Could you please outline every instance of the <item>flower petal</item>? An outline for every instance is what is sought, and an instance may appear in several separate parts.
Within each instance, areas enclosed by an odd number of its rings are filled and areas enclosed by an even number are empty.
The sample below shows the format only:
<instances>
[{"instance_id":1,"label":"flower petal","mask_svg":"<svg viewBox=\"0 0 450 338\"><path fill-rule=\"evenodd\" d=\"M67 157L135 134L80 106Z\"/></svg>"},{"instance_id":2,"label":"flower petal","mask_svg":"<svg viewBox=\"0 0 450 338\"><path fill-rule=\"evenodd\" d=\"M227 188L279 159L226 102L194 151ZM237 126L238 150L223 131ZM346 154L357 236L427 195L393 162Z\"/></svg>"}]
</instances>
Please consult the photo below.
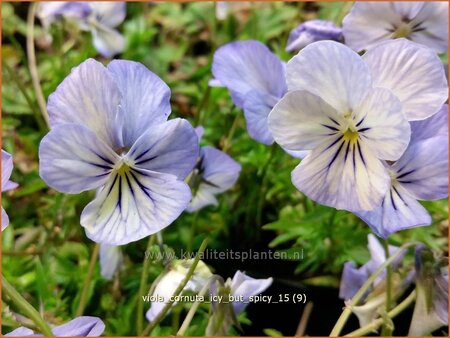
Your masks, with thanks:
<instances>
[{"instance_id":1,"label":"flower petal","mask_svg":"<svg viewBox=\"0 0 450 338\"><path fill-rule=\"evenodd\" d=\"M343 20L343 33L346 45L356 51L360 51L364 49L370 49L382 41L391 38L392 34L391 29L401 22L401 17L396 11L394 2L355 2L349 13Z\"/></svg>"},{"instance_id":2,"label":"flower petal","mask_svg":"<svg viewBox=\"0 0 450 338\"><path fill-rule=\"evenodd\" d=\"M343 269L340 286L339 293L339 298L345 300L351 299L357 292L368 278L368 274L365 269L358 269L353 262L346 262Z\"/></svg>"},{"instance_id":3,"label":"flower petal","mask_svg":"<svg viewBox=\"0 0 450 338\"><path fill-rule=\"evenodd\" d=\"M115 164L119 159L118 155L106 144L94 134L95 133L82 125L72 124L65 124L54 127L42 140L39 149L40 169L40 175L47 184L58 191L68 193L77 193L97 188L103 185L107 180Z\"/></svg>"},{"instance_id":4,"label":"flower petal","mask_svg":"<svg viewBox=\"0 0 450 338\"><path fill-rule=\"evenodd\" d=\"M404 154L391 168L396 171L396 178L401 185L413 196L418 199L425 200L431 200L444 198L448 196L448 136L438 136L433 138L427 139L410 145Z\"/></svg>"},{"instance_id":5,"label":"flower petal","mask_svg":"<svg viewBox=\"0 0 450 338\"><path fill-rule=\"evenodd\" d=\"M244 114L246 121L247 129L250 136L257 141L267 145L271 145L274 141L268 127L268 115L278 101L276 97L262 93L258 91L251 91L246 94L244 105Z\"/></svg>"},{"instance_id":6,"label":"flower petal","mask_svg":"<svg viewBox=\"0 0 450 338\"><path fill-rule=\"evenodd\" d=\"M7 152L3 150L2 149L1 170L2 168L1 181L1 190L2 192L6 191L5 188L10 177L12 173L13 167L13 160L11 155Z\"/></svg>"},{"instance_id":7,"label":"flower petal","mask_svg":"<svg viewBox=\"0 0 450 338\"><path fill-rule=\"evenodd\" d=\"M112 28L117 26L124 21L126 14L126 2L113 2L90 2L89 5L94 11L96 15L96 19L102 24L108 27Z\"/></svg>"},{"instance_id":8,"label":"flower petal","mask_svg":"<svg viewBox=\"0 0 450 338\"><path fill-rule=\"evenodd\" d=\"M419 141L441 135L446 136L448 135L448 105L444 104L440 110L435 114L428 118L423 120L411 122L411 143Z\"/></svg>"},{"instance_id":9,"label":"flower petal","mask_svg":"<svg viewBox=\"0 0 450 338\"><path fill-rule=\"evenodd\" d=\"M285 68L283 62L263 44L254 40L248 40L229 43L221 47L215 52L212 67L212 71L215 79L228 88L232 95L235 105L242 108L246 97L247 93L253 90L257 90L262 94L268 94L276 97L280 97L286 92L285 73Z\"/></svg>"},{"instance_id":10,"label":"flower petal","mask_svg":"<svg viewBox=\"0 0 450 338\"><path fill-rule=\"evenodd\" d=\"M448 86L443 66L439 58L432 50L405 39L396 39L398 40L387 41L369 50L363 57L364 60L370 68L373 76L374 86L390 89L400 100L408 120L421 120L431 116L437 112L447 100L448 94Z\"/></svg>"},{"instance_id":11,"label":"flower petal","mask_svg":"<svg viewBox=\"0 0 450 338\"><path fill-rule=\"evenodd\" d=\"M21 337L30 336L34 335L34 333L31 329L24 327L20 327L6 334L5 335L5 336L16 337Z\"/></svg>"},{"instance_id":12,"label":"flower petal","mask_svg":"<svg viewBox=\"0 0 450 338\"><path fill-rule=\"evenodd\" d=\"M322 20L310 20L300 24L300 25L290 32L289 37L287 42L286 51L289 52L303 48L309 44L316 41L325 40L340 40L342 35L342 29L336 26L332 21Z\"/></svg>"},{"instance_id":13,"label":"flower petal","mask_svg":"<svg viewBox=\"0 0 450 338\"><path fill-rule=\"evenodd\" d=\"M93 39L93 44L96 49L103 57L110 58L124 51L125 47L125 40L122 34L116 30L103 25L99 23L95 27L92 31Z\"/></svg>"},{"instance_id":14,"label":"flower petal","mask_svg":"<svg viewBox=\"0 0 450 338\"><path fill-rule=\"evenodd\" d=\"M2 226L2 232L9 224L9 218L6 212L2 206L1 220Z\"/></svg>"},{"instance_id":15,"label":"flower petal","mask_svg":"<svg viewBox=\"0 0 450 338\"><path fill-rule=\"evenodd\" d=\"M197 160L199 151L197 134L194 129L187 120L181 119L174 119L167 122L153 126L140 137L131 148L127 155L134 163L136 167L148 170L175 175L180 179L184 179L192 170Z\"/></svg>"},{"instance_id":16,"label":"flower petal","mask_svg":"<svg viewBox=\"0 0 450 338\"><path fill-rule=\"evenodd\" d=\"M67 76L57 88L55 92L48 97L48 110L51 124L53 128L60 124L73 123L81 124L86 126L90 129L101 139L113 148L118 148L122 147L122 141L120 137L121 127L117 126L118 116L118 108L121 102L121 94L113 79L104 66L100 63L92 59L89 59L72 70L71 74Z\"/></svg>"},{"instance_id":17,"label":"flower petal","mask_svg":"<svg viewBox=\"0 0 450 338\"><path fill-rule=\"evenodd\" d=\"M275 105L268 118L268 126L276 142L284 148L290 151L297 151L310 150L322 142L324 138L329 138L339 130L339 125L342 119L338 112L323 100L321 98L306 91L290 91Z\"/></svg>"},{"instance_id":18,"label":"flower petal","mask_svg":"<svg viewBox=\"0 0 450 338\"><path fill-rule=\"evenodd\" d=\"M231 287L231 292L234 297L242 297L244 300L244 302L233 302L233 307L236 314L242 312L248 304L249 297L252 296L257 295L265 291L273 282L273 278L261 279L256 279L248 276L240 271L237 271L234 276L232 280Z\"/></svg>"},{"instance_id":19,"label":"flower petal","mask_svg":"<svg viewBox=\"0 0 450 338\"><path fill-rule=\"evenodd\" d=\"M115 245L123 245L143 238L162 230L177 218L187 206L191 198L190 188L183 182L179 181L174 175L164 174L142 169L131 168L122 172L116 172L97 196L83 211L81 217L81 225L86 228L87 237L97 242Z\"/></svg>"},{"instance_id":20,"label":"flower petal","mask_svg":"<svg viewBox=\"0 0 450 338\"><path fill-rule=\"evenodd\" d=\"M355 214L370 226L373 232L380 237L386 238L393 233L406 229L431 224L431 218L426 209L409 194L407 190L397 183L391 186L386 195L381 205L375 209L371 211L356 212Z\"/></svg>"},{"instance_id":21,"label":"flower petal","mask_svg":"<svg viewBox=\"0 0 450 338\"><path fill-rule=\"evenodd\" d=\"M340 113L346 113L362 100L366 93L372 86L372 82L369 69L358 54L342 44L332 41L320 41L307 46L288 62L286 70L288 87L289 91L298 90L305 90L320 97Z\"/></svg>"},{"instance_id":22,"label":"flower petal","mask_svg":"<svg viewBox=\"0 0 450 338\"><path fill-rule=\"evenodd\" d=\"M209 186L209 191L216 193L219 193L229 189L235 184L239 176L239 172L241 171L241 165L234 160L227 154L212 147L206 146L201 149L201 154L203 166L203 178L208 182L214 184Z\"/></svg>"},{"instance_id":23,"label":"flower petal","mask_svg":"<svg viewBox=\"0 0 450 338\"><path fill-rule=\"evenodd\" d=\"M399 159L408 145L411 133L410 126L403 113L400 101L388 90L380 88L375 88L370 91L361 103L355 109L359 126L357 127L361 137L365 139L366 144L372 149L378 158L391 161Z\"/></svg>"},{"instance_id":24,"label":"flower petal","mask_svg":"<svg viewBox=\"0 0 450 338\"><path fill-rule=\"evenodd\" d=\"M422 2L423 5L420 10L410 24L414 25L419 24L425 28L414 32L410 35L410 39L415 42L422 44L440 53L447 52L448 48L448 2L432 1L434 2Z\"/></svg>"},{"instance_id":25,"label":"flower petal","mask_svg":"<svg viewBox=\"0 0 450 338\"><path fill-rule=\"evenodd\" d=\"M192 198L192 200L189 205L186 209L187 212L191 213L201 209L209 205L218 205L218 202L216 198L212 192L207 189L204 189L201 184L200 186L195 194Z\"/></svg>"},{"instance_id":26,"label":"flower petal","mask_svg":"<svg viewBox=\"0 0 450 338\"><path fill-rule=\"evenodd\" d=\"M364 142L360 140L352 144L338 136L336 136L330 140L325 141L311 152L292 172L292 182L298 189L313 200L321 204L350 211L371 210L380 205L383 198L389 186L389 176L381 161L377 159Z\"/></svg>"},{"instance_id":27,"label":"flower petal","mask_svg":"<svg viewBox=\"0 0 450 338\"><path fill-rule=\"evenodd\" d=\"M52 330L52 331L55 336L70 337L78 336L89 337L95 337L99 336L104 332L105 326L103 322L100 318L87 316L82 316L74 319L67 323L57 327Z\"/></svg>"},{"instance_id":28,"label":"flower petal","mask_svg":"<svg viewBox=\"0 0 450 338\"><path fill-rule=\"evenodd\" d=\"M122 264L123 257L122 252L119 246L105 244L101 244L100 247L99 255L101 271L101 276L107 280L111 280L121 264Z\"/></svg>"},{"instance_id":29,"label":"flower petal","mask_svg":"<svg viewBox=\"0 0 450 338\"><path fill-rule=\"evenodd\" d=\"M131 147L138 138L153 125L162 123L166 121L171 112L170 101L170 88L157 76L140 63L131 61L119 60L114 60L109 63L107 68L112 75L123 96L121 104L121 109L126 117L123 122L124 126L123 131L123 136L124 144Z\"/></svg>"}]
</instances>

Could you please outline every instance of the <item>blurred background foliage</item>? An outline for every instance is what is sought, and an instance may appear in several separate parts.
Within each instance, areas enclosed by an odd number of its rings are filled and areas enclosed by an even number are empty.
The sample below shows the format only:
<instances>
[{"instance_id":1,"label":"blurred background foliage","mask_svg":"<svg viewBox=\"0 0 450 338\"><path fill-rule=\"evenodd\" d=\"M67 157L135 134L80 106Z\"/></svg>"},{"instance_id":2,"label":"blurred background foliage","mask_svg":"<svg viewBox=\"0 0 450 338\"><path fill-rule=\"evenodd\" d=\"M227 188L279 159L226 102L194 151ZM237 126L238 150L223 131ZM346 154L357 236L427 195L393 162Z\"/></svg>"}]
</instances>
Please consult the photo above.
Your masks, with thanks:
<instances>
[{"instance_id":1,"label":"blurred background foliage","mask_svg":"<svg viewBox=\"0 0 450 338\"><path fill-rule=\"evenodd\" d=\"M126 21L119 27L127 41L127 48L120 58L141 62L165 81L172 90L172 117L186 117L194 126L203 125L206 131L201 144L214 146L227 152L243 166L240 179L233 189L219 196L219 206L206 208L195 214L185 213L162 233L167 249L197 249L206 232L210 238L209 248L213 249L302 251L303 259L284 263L274 262L208 261L211 267L226 278L239 268L259 278L273 276L281 289L288 284L292 290L307 290L312 287L334 288L338 286L343 263L351 260L361 265L369 259L366 238L370 228L352 214L317 205L294 188L290 180L290 172L299 163L275 145L270 147L258 143L248 137L242 112L234 107L226 89L208 87L212 57L216 47L235 40L255 39L264 43L286 62L292 55L284 51L289 32L304 20L314 18L332 19L339 24L349 8L349 3L254 3L222 20L216 19L214 2L196 3L128 3ZM78 220L83 207L93 198L93 192L76 195L65 195L48 188L38 175L38 145L46 130L33 89L26 54L27 14L28 4L2 2L2 148L13 154L15 167L11 179L19 183L19 188L2 196L2 203L10 216L11 224L2 234L3 274L53 324L62 323L74 317L94 243L87 239ZM139 285L147 239L124 246L125 260L113 282L102 279L97 264L85 314L101 317L106 323L105 335L136 335L135 314ZM90 57L109 62L98 56L91 42L91 36L66 22L60 21L51 26L49 39L36 20L35 29L37 62L42 88L46 99L69 73L70 69ZM399 245L413 238L445 253L447 246L447 200L425 203L435 222L432 226L405 231L391 236L391 243ZM179 305L154 331L154 335L174 334L183 305ZM187 335L202 335L207 322L208 306L200 309L187 333ZM3 333L21 325L8 307L3 306ZM294 334L287 326L271 328L260 322L260 335ZM149 286L164 269L163 261L152 262L148 280ZM334 303L338 314L343 304L337 297L337 289L333 289ZM337 317L325 319L324 328L330 329ZM245 313L240 315L241 324L251 324ZM298 319L302 308L299 304L294 315Z\"/></svg>"}]
</instances>

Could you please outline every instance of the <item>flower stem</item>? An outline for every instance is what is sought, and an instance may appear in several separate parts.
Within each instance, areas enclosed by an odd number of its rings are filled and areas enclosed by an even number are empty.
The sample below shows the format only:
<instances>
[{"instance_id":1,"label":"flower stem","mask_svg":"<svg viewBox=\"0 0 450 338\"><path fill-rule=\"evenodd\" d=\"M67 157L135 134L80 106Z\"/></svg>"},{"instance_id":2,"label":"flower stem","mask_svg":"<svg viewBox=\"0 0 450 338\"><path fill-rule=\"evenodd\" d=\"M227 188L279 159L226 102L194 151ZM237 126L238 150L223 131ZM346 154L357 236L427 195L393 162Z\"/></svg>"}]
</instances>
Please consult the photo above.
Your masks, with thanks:
<instances>
[{"instance_id":1,"label":"flower stem","mask_svg":"<svg viewBox=\"0 0 450 338\"><path fill-rule=\"evenodd\" d=\"M80 300L76 313L76 317L83 315L87 302L88 295L89 293L89 289L91 282L94 270L95 265L98 257L100 245L96 243L90 260L88 270L85 281L84 282L82 293L80 299Z\"/></svg>"},{"instance_id":2,"label":"flower stem","mask_svg":"<svg viewBox=\"0 0 450 338\"><path fill-rule=\"evenodd\" d=\"M376 279L386 268L388 266L393 263L393 261L403 253L403 251L410 247L419 244L416 242L411 242L405 244L401 247L390 257L370 276L345 308L336 323L329 336L338 337L344 326L352 312L352 307L356 306L362 298L366 292L371 286Z\"/></svg>"},{"instance_id":3,"label":"flower stem","mask_svg":"<svg viewBox=\"0 0 450 338\"><path fill-rule=\"evenodd\" d=\"M274 155L278 146L274 143L271 147L271 150L267 161L264 166L262 170L262 174L263 176L261 180L260 190L259 195L259 199L257 204L256 219L256 224L261 227L262 219L262 210L264 206L265 196L266 191L267 187L266 188L268 177L269 167L272 161L275 156Z\"/></svg>"},{"instance_id":4,"label":"flower stem","mask_svg":"<svg viewBox=\"0 0 450 338\"><path fill-rule=\"evenodd\" d=\"M390 265L386 267L386 310L387 314L390 311L392 303L392 266ZM386 259L389 259L390 254L389 251L389 244L387 239L383 241L383 245L385 253ZM390 336L391 334L390 330L388 326L389 325L383 325L382 331L381 334L383 336Z\"/></svg>"},{"instance_id":5,"label":"flower stem","mask_svg":"<svg viewBox=\"0 0 450 338\"><path fill-rule=\"evenodd\" d=\"M385 322L383 318L380 318L375 320L371 323L344 336L357 336L361 337L374 331L381 325ZM416 297L416 291L414 291L398 305L393 309L386 314L391 318L391 319L395 317L413 303Z\"/></svg>"},{"instance_id":6,"label":"flower stem","mask_svg":"<svg viewBox=\"0 0 450 338\"><path fill-rule=\"evenodd\" d=\"M27 302L25 298L2 276L2 290L6 296L10 298L13 303L27 316L31 319L45 336L53 336L51 329L41 316L37 310Z\"/></svg>"},{"instance_id":7,"label":"flower stem","mask_svg":"<svg viewBox=\"0 0 450 338\"><path fill-rule=\"evenodd\" d=\"M36 14L38 3L31 3L29 8L27 20L27 35L26 40L27 54L30 72L33 86L38 104L42 115L48 128L50 128L49 118L48 113L46 106L46 101L40 83L36 60L34 38L34 22Z\"/></svg>"},{"instance_id":8,"label":"flower stem","mask_svg":"<svg viewBox=\"0 0 450 338\"><path fill-rule=\"evenodd\" d=\"M144 308L144 302L141 296L146 292L147 281L149 268L150 264L150 260L145 254L144 259L143 269L142 271L139 290L138 294L137 305L137 318L136 327L137 333L142 332L143 328L143 324L144 314L143 316ZM156 238L156 234L149 237L146 251L147 250L148 252L155 242Z\"/></svg>"},{"instance_id":9,"label":"flower stem","mask_svg":"<svg viewBox=\"0 0 450 338\"><path fill-rule=\"evenodd\" d=\"M205 238L202 243L193 262L188 271L185 277L173 294L169 299L173 299L181 293L186 285L192 277L200 259L200 257L206 249L208 241L208 238ZM153 321L149 323L145 329L139 336L148 336L156 326L164 317L173 305L174 301L169 301L153 320Z\"/></svg>"}]
</instances>

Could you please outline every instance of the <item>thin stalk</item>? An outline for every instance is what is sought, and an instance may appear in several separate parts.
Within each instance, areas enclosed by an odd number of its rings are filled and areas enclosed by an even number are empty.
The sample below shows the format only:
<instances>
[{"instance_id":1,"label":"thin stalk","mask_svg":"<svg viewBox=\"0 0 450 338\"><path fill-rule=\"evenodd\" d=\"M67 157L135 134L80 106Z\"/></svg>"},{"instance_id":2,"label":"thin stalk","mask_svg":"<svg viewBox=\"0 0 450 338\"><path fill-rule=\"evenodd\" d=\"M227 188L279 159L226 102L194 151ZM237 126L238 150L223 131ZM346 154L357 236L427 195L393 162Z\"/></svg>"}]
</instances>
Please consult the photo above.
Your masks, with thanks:
<instances>
[{"instance_id":1,"label":"thin stalk","mask_svg":"<svg viewBox=\"0 0 450 338\"><path fill-rule=\"evenodd\" d=\"M211 88L208 84L207 87L202 98L198 107L196 119L196 124L197 126L202 124L203 120L203 115L202 113L205 108L207 105L210 95L211 91Z\"/></svg>"},{"instance_id":2,"label":"thin stalk","mask_svg":"<svg viewBox=\"0 0 450 338\"><path fill-rule=\"evenodd\" d=\"M80 299L80 300L76 313L76 317L82 316L84 311L87 304L87 300L89 292L89 288L91 283L92 278L96 262L98 257L100 245L96 243L90 260L88 270L85 281L84 282L82 293Z\"/></svg>"},{"instance_id":3,"label":"thin stalk","mask_svg":"<svg viewBox=\"0 0 450 338\"><path fill-rule=\"evenodd\" d=\"M386 267L386 310L387 314L390 311L392 303L392 266L390 265ZM386 259L388 259L390 255L389 250L389 245L388 240L384 240L383 243ZM383 325L381 333L382 336L390 336L391 334L390 330L388 326L389 325Z\"/></svg>"},{"instance_id":4,"label":"thin stalk","mask_svg":"<svg viewBox=\"0 0 450 338\"><path fill-rule=\"evenodd\" d=\"M402 254L403 254L403 251L410 247L419 244L416 242L407 243L401 247L390 257L370 276L345 308L341 314L330 334L330 336L337 337L339 335L352 312L352 307L356 306L362 298L366 292L371 286L378 276L385 270L388 265L392 264L394 260Z\"/></svg>"},{"instance_id":5,"label":"thin stalk","mask_svg":"<svg viewBox=\"0 0 450 338\"><path fill-rule=\"evenodd\" d=\"M6 296L10 298L13 303L28 317L33 321L42 333L46 336L53 336L51 329L41 316L38 311L24 299L15 288L2 276L2 290Z\"/></svg>"},{"instance_id":6,"label":"thin stalk","mask_svg":"<svg viewBox=\"0 0 450 338\"><path fill-rule=\"evenodd\" d=\"M27 33L26 42L28 61L33 86L38 104L42 115L45 121L48 128L50 128L49 118L46 106L46 101L40 83L36 60L34 38L34 23L38 2L35 3L31 3L29 8L27 20Z\"/></svg>"},{"instance_id":7,"label":"thin stalk","mask_svg":"<svg viewBox=\"0 0 450 338\"><path fill-rule=\"evenodd\" d=\"M145 292L146 290L148 274L150 264L150 260L145 254L144 259L143 269L142 271L139 290L138 294L137 307L137 321L136 323L137 333L142 332L143 328L144 314L143 316L144 308L144 303L141 297ZM147 250L148 252L155 242L157 236L153 235L149 237L146 251Z\"/></svg>"},{"instance_id":8,"label":"thin stalk","mask_svg":"<svg viewBox=\"0 0 450 338\"><path fill-rule=\"evenodd\" d=\"M344 336L353 337L351 336L356 336L360 337L373 332L380 326L384 323L384 319L380 318L375 320L371 323L350 333ZM414 291L398 305L393 309L386 314L392 319L394 318L413 303L416 297L416 291Z\"/></svg>"},{"instance_id":9,"label":"thin stalk","mask_svg":"<svg viewBox=\"0 0 450 338\"><path fill-rule=\"evenodd\" d=\"M225 152L230 148L231 144L231 140L237 127L238 122L240 115L240 113L238 112L235 117L231 126L228 134L226 139L225 140L224 145L222 151Z\"/></svg>"},{"instance_id":10,"label":"thin stalk","mask_svg":"<svg viewBox=\"0 0 450 338\"><path fill-rule=\"evenodd\" d=\"M301 337L305 336L306 327L310 317L312 311L313 305L313 303L312 302L308 302L305 307L302 314L301 318L299 322L295 336Z\"/></svg>"},{"instance_id":11,"label":"thin stalk","mask_svg":"<svg viewBox=\"0 0 450 338\"><path fill-rule=\"evenodd\" d=\"M257 205L256 220L256 224L261 227L262 219L262 210L264 205L266 189L267 181L269 176L268 174L269 170L268 170L271 163L274 157L277 147L274 143L271 147L271 151L270 152L269 157L262 170L262 174L263 176L261 182L259 195L259 199Z\"/></svg>"},{"instance_id":12,"label":"thin stalk","mask_svg":"<svg viewBox=\"0 0 450 338\"><path fill-rule=\"evenodd\" d=\"M193 262L188 271L185 277L181 283L177 288L170 299L173 299L181 293L186 285L192 277L200 259L207 246L208 238L205 238L202 243ZM169 302L165 304L164 308L160 311L153 321L149 323L145 329L139 336L148 336L156 326L164 317L173 305L173 301L169 301Z\"/></svg>"}]
</instances>

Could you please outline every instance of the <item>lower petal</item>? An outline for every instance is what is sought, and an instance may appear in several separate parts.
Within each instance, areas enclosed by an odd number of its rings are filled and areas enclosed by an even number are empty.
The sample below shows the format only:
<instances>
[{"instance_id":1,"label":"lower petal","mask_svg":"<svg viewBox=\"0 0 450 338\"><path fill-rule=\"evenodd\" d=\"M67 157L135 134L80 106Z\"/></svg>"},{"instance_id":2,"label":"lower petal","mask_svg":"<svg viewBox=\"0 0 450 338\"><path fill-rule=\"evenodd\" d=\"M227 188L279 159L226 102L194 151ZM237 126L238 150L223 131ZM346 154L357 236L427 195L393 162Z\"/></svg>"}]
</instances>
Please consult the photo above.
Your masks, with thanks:
<instances>
[{"instance_id":1,"label":"lower petal","mask_svg":"<svg viewBox=\"0 0 450 338\"><path fill-rule=\"evenodd\" d=\"M2 232L9 224L9 218L6 212L2 206L1 222L2 224Z\"/></svg>"},{"instance_id":2,"label":"lower petal","mask_svg":"<svg viewBox=\"0 0 450 338\"><path fill-rule=\"evenodd\" d=\"M161 230L173 222L183 211L187 206L191 198L190 189L184 182L177 180L176 176L139 169L132 169L119 173L115 173L100 193L83 211L81 218L81 225L86 228L87 236L96 242L114 245L123 245L144 238Z\"/></svg>"},{"instance_id":3,"label":"lower petal","mask_svg":"<svg viewBox=\"0 0 450 338\"><path fill-rule=\"evenodd\" d=\"M427 225L431 224L431 218L426 209L409 194L407 190L397 183L392 186L384 198L381 206L371 211L358 212L354 213L370 226L374 233L383 238L387 238L391 234L401 230Z\"/></svg>"},{"instance_id":4,"label":"lower petal","mask_svg":"<svg viewBox=\"0 0 450 338\"><path fill-rule=\"evenodd\" d=\"M125 40L123 36L117 31L111 28L101 25L97 25L97 27L92 30L93 38L93 43L98 52L103 56L108 58L120 53L125 49Z\"/></svg>"},{"instance_id":5,"label":"lower petal","mask_svg":"<svg viewBox=\"0 0 450 338\"><path fill-rule=\"evenodd\" d=\"M318 203L329 206L350 211L371 210L380 205L389 185L389 175L382 162L375 157L362 140L352 144L338 137L323 143L311 152L292 172L292 182L303 193Z\"/></svg>"}]
</instances>

